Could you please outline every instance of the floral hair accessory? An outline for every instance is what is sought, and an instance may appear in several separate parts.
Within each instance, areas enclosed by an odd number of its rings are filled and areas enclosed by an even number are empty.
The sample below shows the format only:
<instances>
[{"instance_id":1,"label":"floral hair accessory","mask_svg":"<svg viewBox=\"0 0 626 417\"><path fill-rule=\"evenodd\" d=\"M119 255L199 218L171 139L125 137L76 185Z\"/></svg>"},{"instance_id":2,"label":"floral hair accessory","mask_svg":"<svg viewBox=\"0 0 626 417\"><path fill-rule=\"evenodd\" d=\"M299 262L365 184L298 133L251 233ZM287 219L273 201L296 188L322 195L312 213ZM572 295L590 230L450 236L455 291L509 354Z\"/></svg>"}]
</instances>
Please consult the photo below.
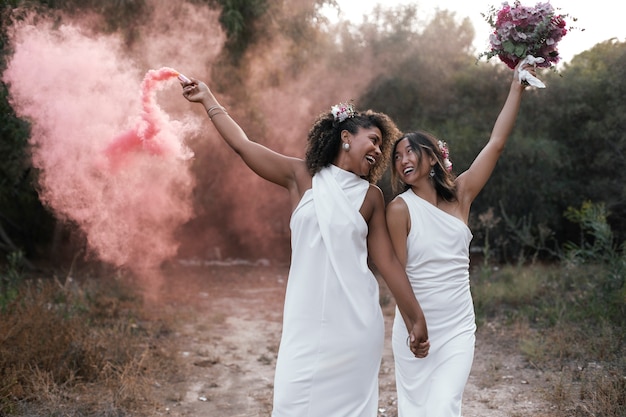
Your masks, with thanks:
<instances>
[{"instance_id":1,"label":"floral hair accessory","mask_svg":"<svg viewBox=\"0 0 626 417\"><path fill-rule=\"evenodd\" d=\"M497 10L491 5L488 14L481 14L494 30L489 38L490 50L479 54L478 59L484 56L488 59L496 56L510 68L514 69L527 55L544 59L537 61L539 67L549 68L558 63L560 59L557 47L559 42L568 32L565 19L568 15L557 14L550 2L539 2L534 7L522 6L519 0L515 0L512 7L507 1L502 3L501 9Z\"/></svg>"},{"instance_id":2,"label":"floral hair accessory","mask_svg":"<svg viewBox=\"0 0 626 417\"><path fill-rule=\"evenodd\" d=\"M452 163L449 158L449 149L447 143L443 141L439 140L438 142L438 146L441 152L444 159L443 161L445 169L449 172L452 170Z\"/></svg>"},{"instance_id":3,"label":"floral hair accessory","mask_svg":"<svg viewBox=\"0 0 626 417\"><path fill-rule=\"evenodd\" d=\"M331 112L337 122L342 122L348 118L355 117L356 111L353 105L349 103L340 103L331 107Z\"/></svg>"}]
</instances>

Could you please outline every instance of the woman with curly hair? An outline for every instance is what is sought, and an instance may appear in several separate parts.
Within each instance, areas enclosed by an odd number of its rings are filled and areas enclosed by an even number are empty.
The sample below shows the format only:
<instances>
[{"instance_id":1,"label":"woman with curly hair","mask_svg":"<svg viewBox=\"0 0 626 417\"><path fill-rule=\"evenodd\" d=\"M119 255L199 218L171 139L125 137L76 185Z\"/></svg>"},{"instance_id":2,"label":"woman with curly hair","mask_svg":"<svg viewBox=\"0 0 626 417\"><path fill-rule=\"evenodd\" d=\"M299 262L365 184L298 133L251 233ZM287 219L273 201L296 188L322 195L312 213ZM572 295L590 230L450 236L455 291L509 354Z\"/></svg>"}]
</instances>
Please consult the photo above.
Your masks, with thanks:
<instances>
[{"instance_id":1,"label":"woman with curly hair","mask_svg":"<svg viewBox=\"0 0 626 417\"><path fill-rule=\"evenodd\" d=\"M421 358L427 356L429 347L426 324L420 307L411 289L405 271L394 252L385 221L385 207L382 191L373 183L380 178L387 164L391 144L400 134L395 124L384 114L371 111L357 112L351 104L340 104L319 115L309 132L305 159L285 156L251 140L220 104L204 82L183 82L183 95L188 101L201 103L223 139L257 175L286 189L290 197L292 212L290 221L292 254L285 299L282 333L275 374L272 417L329 417L376 417L378 405L378 373L382 357L384 333L378 283L368 264L369 255L385 280L405 318L407 337L405 348L409 354Z\"/></svg>"},{"instance_id":2,"label":"woman with curly hair","mask_svg":"<svg viewBox=\"0 0 626 417\"><path fill-rule=\"evenodd\" d=\"M392 152L394 187L402 184L404 191L388 204L386 217L393 244L400 260L405 267L415 294L419 300L427 320L431 347L428 358L419 361L404 352L402 345L407 333L403 325L403 314L397 310L393 327L392 340L398 396L399 417L461 417L462 394L473 363L476 324L469 280L469 246L472 236L468 223L471 204L487 182L513 128L520 106L525 85L521 83L516 68L506 101L495 123L489 140L469 168L457 177L453 173L447 144L426 132L418 131L407 133L395 142ZM526 64L521 68L534 75L535 68Z\"/></svg>"}]
</instances>

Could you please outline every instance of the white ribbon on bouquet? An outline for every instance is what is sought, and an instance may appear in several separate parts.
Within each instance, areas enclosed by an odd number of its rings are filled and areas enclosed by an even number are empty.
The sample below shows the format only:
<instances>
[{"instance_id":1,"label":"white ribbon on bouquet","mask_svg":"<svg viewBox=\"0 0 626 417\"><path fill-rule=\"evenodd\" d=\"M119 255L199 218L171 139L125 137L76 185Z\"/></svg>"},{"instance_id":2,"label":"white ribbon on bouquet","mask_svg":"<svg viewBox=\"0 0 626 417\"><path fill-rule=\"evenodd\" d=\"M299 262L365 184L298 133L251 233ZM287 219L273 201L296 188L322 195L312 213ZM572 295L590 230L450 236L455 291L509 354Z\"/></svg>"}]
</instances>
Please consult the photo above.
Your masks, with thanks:
<instances>
[{"instance_id":1,"label":"white ribbon on bouquet","mask_svg":"<svg viewBox=\"0 0 626 417\"><path fill-rule=\"evenodd\" d=\"M527 55L519 64L518 76L521 83L525 82L534 87L541 88L545 88L545 84L537 78L531 74L528 70L522 69L523 65L528 64L533 66L540 63L544 63L545 59L541 57L535 57L531 55Z\"/></svg>"}]
</instances>

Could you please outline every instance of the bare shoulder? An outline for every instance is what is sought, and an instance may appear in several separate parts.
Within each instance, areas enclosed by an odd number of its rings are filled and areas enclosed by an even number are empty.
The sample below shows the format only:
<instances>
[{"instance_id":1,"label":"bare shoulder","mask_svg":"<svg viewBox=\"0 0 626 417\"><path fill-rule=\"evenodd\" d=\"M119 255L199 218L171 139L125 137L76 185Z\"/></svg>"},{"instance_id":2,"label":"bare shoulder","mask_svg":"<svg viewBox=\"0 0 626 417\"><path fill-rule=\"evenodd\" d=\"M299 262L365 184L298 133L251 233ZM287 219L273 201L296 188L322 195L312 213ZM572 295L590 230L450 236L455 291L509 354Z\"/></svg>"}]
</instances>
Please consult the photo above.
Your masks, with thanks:
<instances>
[{"instance_id":1,"label":"bare shoulder","mask_svg":"<svg viewBox=\"0 0 626 417\"><path fill-rule=\"evenodd\" d=\"M376 185L371 183L370 182L368 191L366 197L367 198L378 199L376 200L383 199L384 202L384 200L382 190Z\"/></svg>"},{"instance_id":2,"label":"bare shoulder","mask_svg":"<svg viewBox=\"0 0 626 417\"><path fill-rule=\"evenodd\" d=\"M387 225L392 235L397 232L401 232L402 236L406 236L411 228L411 224L408 206L406 202L403 198L397 196L386 206L386 217Z\"/></svg>"},{"instance_id":3,"label":"bare shoulder","mask_svg":"<svg viewBox=\"0 0 626 417\"><path fill-rule=\"evenodd\" d=\"M386 210L389 215L397 215L408 212L408 207L406 202L402 197L396 196L392 201L388 203Z\"/></svg>"},{"instance_id":4,"label":"bare shoulder","mask_svg":"<svg viewBox=\"0 0 626 417\"><path fill-rule=\"evenodd\" d=\"M362 205L360 211L365 220L369 223L369 221L375 213L384 213L384 199L383 194L380 188L374 184L369 184L369 187Z\"/></svg>"}]
</instances>

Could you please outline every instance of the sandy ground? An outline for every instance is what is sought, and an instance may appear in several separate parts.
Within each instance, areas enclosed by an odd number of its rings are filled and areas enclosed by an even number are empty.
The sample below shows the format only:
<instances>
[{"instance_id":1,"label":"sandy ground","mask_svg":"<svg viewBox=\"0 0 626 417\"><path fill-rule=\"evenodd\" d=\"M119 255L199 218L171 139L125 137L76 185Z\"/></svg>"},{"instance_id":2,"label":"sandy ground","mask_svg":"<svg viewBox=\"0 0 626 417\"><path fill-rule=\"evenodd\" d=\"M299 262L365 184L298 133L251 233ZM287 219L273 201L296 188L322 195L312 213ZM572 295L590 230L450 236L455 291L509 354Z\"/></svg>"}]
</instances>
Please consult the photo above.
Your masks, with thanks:
<instances>
[{"instance_id":1,"label":"sandy ground","mask_svg":"<svg viewBox=\"0 0 626 417\"><path fill-rule=\"evenodd\" d=\"M247 265L226 266L206 265L185 266L173 276L169 276L163 291L168 306L186 318L176 333L183 378L177 381L159 381L163 404L159 409L159 415L183 416L242 417L269 416L271 412L273 377L280 336L282 309L287 270L287 266ZM475 359L463 402L463 417L493 417L550 416L550 406L543 399L548 377L524 361L516 350L518 343L506 330L490 322L478 328ZM380 371L379 384L380 388L379 417L397 417L393 358L391 350L390 337L394 306L393 300L385 286L381 283L381 301L385 318L387 335Z\"/></svg>"}]
</instances>

